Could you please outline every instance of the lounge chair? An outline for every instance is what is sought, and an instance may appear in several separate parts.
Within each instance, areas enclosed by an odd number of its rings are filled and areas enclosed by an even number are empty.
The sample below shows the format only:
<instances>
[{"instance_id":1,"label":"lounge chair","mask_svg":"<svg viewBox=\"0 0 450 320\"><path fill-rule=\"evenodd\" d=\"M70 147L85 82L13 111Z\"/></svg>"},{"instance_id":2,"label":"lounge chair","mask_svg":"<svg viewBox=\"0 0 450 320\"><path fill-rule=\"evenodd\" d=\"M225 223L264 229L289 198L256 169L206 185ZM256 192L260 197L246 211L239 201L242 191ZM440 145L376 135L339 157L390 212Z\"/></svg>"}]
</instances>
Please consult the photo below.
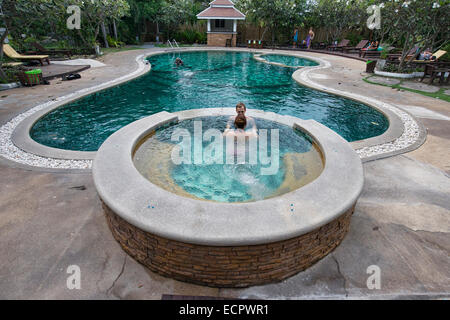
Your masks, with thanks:
<instances>
[{"instance_id":1,"label":"lounge chair","mask_svg":"<svg viewBox=\"0 0 450 320\"><path fill-rule=\"evenodd\" d=\"M387 55L386 60L391 63L399 63L402 55L401 53L392 53ZM407 52L407 54L405 60L406 61L410 60L416 53L420 48L416 46L412 48Z\"/></svg>"},{"instance_id":2,"label":"lounge chair","mask_svg":"<svg viewBox=\"0 0 450 320\"><path fill-rule=\"evenodd\" d=\"M369 40L362 40L354 47L347 47L347 46L342 48L344 53L350 53L350 51L355 51L359 53L361 50L362 49L366 47L366 46L369 42Z\"/></svg>"},{"instance_id":3,"label":"lounge chair","mask_svg":"<svg viewBox=\"0 0 450 320\"><path fill-rule=\"evenodd\" d=\"M344 47L348 46L348 45L350 41L351 40L344 39L342 40L341 41L341 42L336 45L332 45L327 47L327 50L331 50L335 51L336 50L340 50Z\"/></svg>"},{"instance_id":4,"label":"lounge chair","mask_svg":"<svg viewBox=\"0 0 450 320\"><path fill-rule=\"evenodd\" d=\"M430 76L430 79L429 84L433 84L434 79L439 76L439 85L445 84L449 84L450 75L448 75L450 72L450 68L432 64L426 64L425 67L424 74L420 80L421 82L428 76ZM447 77L445 77L445 74L447 74Z\"/></svg>"},{"instance_id":5,"label":"lounge chair","mask_svg":"<svg viewBox=\"0 0 450 320\"><path fill-rule=\"evenodd\" d=\"M360 57L363 58L367 58L374 59L381 58L381 51L377 49L373 50L367 50L365 51L361 50L360 53Z\"/></svg>"},{"instance_id":6,"label":"lounge chair","mask_svg":"<svg viewBox=\"0 0 450 320\"><path fill-rule=\"evenodd\" d=\"M71 50L67 49L48 49L44 47L38 43L36 42L34 42L30 44L38 50L34 52L30 52L27 54L36 54L53 55L57 55L59 54L68 56L69 60L73 54Z\"/></svg>"},{"instance_id":7,"label":"lounge chair","mask_svg":"<svg viewBox=\"0 0 450 320\"><path fill-rule=\"evenodd\" d=\"M317 43L318 42L313 42L311 47L314 49L321 50L325 49L327 48L327 44L325 42L321 42Z\"/></svg>"},{"instance_id":8,"label":"lounge chair","mask_svg":"<svg viewBox=\"0 0 450 320\"><path fill-rule=\"evenodd\" d=\"M444 50L437 50L432 56L436 58L433 60L415 60L411 61L411 63L420 64L429 64L436 63L438 60L440 58L446 54L448 52Z\"/></svg>"},{"instance_id":9,"label":"lounge chair","mask_svg":"<svg viewBox=\"0 0 450 320\"><path fill-rule=\"evenodd\" d=\"M23 55L18 53L8 44L3 44L3 52L10 58L16 60L20 60L24 61L31 60L37 60L39 61L42 66L44 61L46 61L48 65L49 63L50 65L49 56L47 55Z\"/></svg>"}]
</instances>

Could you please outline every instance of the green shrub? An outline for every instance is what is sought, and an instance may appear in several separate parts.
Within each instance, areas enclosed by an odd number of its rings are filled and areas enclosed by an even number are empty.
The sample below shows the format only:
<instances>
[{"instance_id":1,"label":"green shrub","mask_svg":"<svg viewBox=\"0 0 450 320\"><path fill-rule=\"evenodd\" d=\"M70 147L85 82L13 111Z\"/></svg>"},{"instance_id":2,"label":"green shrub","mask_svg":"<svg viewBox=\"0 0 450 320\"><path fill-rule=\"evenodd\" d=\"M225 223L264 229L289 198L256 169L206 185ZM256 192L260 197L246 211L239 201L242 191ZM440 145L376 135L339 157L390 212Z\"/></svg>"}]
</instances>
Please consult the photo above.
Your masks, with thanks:
<instances>
[{"instance_id":1,"label":"green shrub","mask_svg":"<svg viewBox=\"0 0 450 320\"><path fill-rule=\"evenodd\" d=\"M125 45L125 43L121 41L115 39L109 35L108 34L107 39L108 44L110 47L119 48L120 48Z\"/></svg>"},{"instance_id":2,"label":"green shrub","mask_svg":"<svg viewBox=\"0 0 450 320\"><path fill-rule=\"evenodd\" d=\"M350 44L348 45L355 46L364 38L357 32L352 31L354 32L350 32L344 37L349 40L350 40Z\"/></svg>"},{"instance_id":3,"label":"green shrub","mask_svg":"<svg viewBox=\"0 0 450 320\"><path fill-rule=\"evenodd\" d=\"M383 71L387 72L400 73L404 73L409 74L415 72L422 72L424 71L423 67L412 67L407 65L402 67L403 68L399 69L399 65L396 64L386 63L383 69Z\"/></svg>"},{"instance_id":4,"label":"green shrub","mask_svg":"<svg viewBox=\"0 0 450 320\"><path fill-rule=\"evenodd\" d=\"M206 43L207 39L207 35L204 31L204 25L200 24L193 24L195 25L188 24L184 24L179 28L178 32L175 33L175 39L180 43L190 44L197 43Z\"/></svg>"},{"instance_id":5,"label":"green shrub","mask_svg":"<svg viewBox=\"0 0 450 320\"><path fill-rule=\"evenodd\" d=\"M389 47L388 45L384 45L380 54L381 59L386 59L388 54L390 50L388 49Z\"/></svg>"},{"instance_id":6,"label":"green shrub","mask_svg":"<svg viewBox=\"0 0 450 320\"><path fill-rule=\"evenodd\" d=\"M447 51L447 53L438 60L443 61L450 61L450 42L448 43L443 46L442 46L441 50Z\"/></svg>"}]
</instances>

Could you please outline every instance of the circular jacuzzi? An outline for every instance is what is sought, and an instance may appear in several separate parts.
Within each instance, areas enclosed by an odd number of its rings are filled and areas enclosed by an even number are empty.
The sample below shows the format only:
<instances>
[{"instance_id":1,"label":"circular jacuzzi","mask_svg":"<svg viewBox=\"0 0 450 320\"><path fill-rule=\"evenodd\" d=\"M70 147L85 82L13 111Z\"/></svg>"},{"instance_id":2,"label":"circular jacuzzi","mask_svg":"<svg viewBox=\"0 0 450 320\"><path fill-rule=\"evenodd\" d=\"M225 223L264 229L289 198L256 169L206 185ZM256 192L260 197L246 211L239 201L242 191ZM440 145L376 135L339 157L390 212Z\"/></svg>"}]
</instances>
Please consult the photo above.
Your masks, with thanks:
<instances>
[{"instance_id":1,"label":"circular jacuzzi","mask_svg":"<svg viewBox=\"0 0 450 320\"><path fill-rule=\"evenodd\" d=\"M134 122L111 135L101 146L94 161L93 176L111 230L115 238L129 255L154 272L179 280L216 287L244 287L283 280L307 268L325 256L340 244L349 228L350 218L363 186L363 174L361 161L348 142L333 131L313 120L305 120L257 110L248 110L246 115L253 118L258 128L258 135L245 138L222 135L227 121L236 111L232 108L186 110L174 113L162 112Z\"/></svg>"},{"instance_id":2,"label":"circular jacuzzi","mask_svg":"<svg viewBox=\"0 0 450 320\"><path fill-rule=\"evenodd\" d=\"M259 131L259 136L254 135L246 140L240 139L241 143L238 148L237 139L223 137L223 131L230 117L222 116L208 116L184 120L158 129L140 142L133 155L133 160L138 171L152 183L168 191L191 198L222 202L244 202L261 200L277 196L294 190L307 184L319 176L323 169L322 155L316 143L304 132L278 122L261 119L252 119ZM177 161L179 154L183 161Z\"/></svg>"}]
</instances>

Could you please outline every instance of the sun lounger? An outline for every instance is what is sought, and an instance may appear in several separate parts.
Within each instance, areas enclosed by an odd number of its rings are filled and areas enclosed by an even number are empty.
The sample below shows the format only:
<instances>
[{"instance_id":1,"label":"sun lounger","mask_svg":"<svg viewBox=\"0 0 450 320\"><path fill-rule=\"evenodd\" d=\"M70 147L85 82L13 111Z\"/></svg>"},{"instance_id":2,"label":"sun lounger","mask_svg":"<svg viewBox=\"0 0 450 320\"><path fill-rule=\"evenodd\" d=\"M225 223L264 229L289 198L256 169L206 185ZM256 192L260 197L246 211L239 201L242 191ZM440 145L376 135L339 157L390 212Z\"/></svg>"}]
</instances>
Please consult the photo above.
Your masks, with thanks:
<instances>
[{"instance_id":1,"label":"sun lounger","mask_svg":"<svg viewBox=\"0 0 450 320\"><path fill-rule=\"evenodd\" d=\"M359 53L369 42L369 40L362 40L354 47L350 47L346 46L342 48L345 53L350 53L352 51L357 51Z\"/></svg>"},{"instance_id":2,"label":"sun lounger","mask_svg":"<svg viewBox=\"0 0 450 320\"><path fill-rule=\"evenodd\" d=\"M34 43L30 43L36 48L36 51L35 52L31 52L28 54L35 54L54 55L59 55L57 54L65 55L70 59L73 54L72 54L71 50L67 49L48 49L44 47L38 43L36 42L32 42Z\"/></svg>"},{"instance_id":3,"label":"sun lounger","mask_svg":"<svg viewBox=\"0 0 450 320\"><path fill-rule=\"evenodd\" d=\"M344 39L342 40L341 41L341 42L336 45L332 45L327 47L327 50L340 50L344 47L348 46L348 45L350 41L351 40Z\"/></svg>"},{"instance_id":4,"label":"sun lounger","mask_svg":"<svg viewBox=\"0 0 450 320\"><path fill-rule=\"evenodd\" d=\"M444 50L437 50L432 56L436 58L432 60L415 60L411 61L412 63L421 64L425 64L434 63L438 61L438 59L445 55L448 52Z\"/></svg>"},{"instance_id":5,"label":"sun lounger","mask_svg":"<svg viewBox=\"0 0 450 320\"><path fill-rule=\"evenodd\" d=\"M42 66L44 61L46 61L49 65L50 63L48 55L23 55L18 53L8 44L3 44L3 51L8 57L12 59L26 61L30 60L30 61L34 60L38 60L39 61Z\"/></svg>"},{"instance_id":6,"label":"sun lounger","mask_svg":"<svg viewBox=\"0 0 450 320\"><path fill-rule=\"evenodd\" d=\"M401 53L392 53L387 55L386 60L391 63L399 63L402 55ZM407 54L405 60L406 61L410 60L416 53L420 48L416 46L412 48L407 52Z\"/></svg>"}]
</instances>

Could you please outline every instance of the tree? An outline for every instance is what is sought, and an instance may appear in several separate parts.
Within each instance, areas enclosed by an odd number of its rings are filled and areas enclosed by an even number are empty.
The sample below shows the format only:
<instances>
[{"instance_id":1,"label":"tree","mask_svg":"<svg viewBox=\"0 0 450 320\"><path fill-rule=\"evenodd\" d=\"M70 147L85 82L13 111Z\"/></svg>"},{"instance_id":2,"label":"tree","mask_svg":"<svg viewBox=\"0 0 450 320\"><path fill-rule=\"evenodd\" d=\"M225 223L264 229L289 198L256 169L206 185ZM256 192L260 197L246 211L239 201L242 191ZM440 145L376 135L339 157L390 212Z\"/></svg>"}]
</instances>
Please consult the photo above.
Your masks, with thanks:
<instances>
[{"instance_id":1,"label":"tree","mask_svg":"<svg viewBox=\"0 0 450 320\"><path fill-rule=\"evenodd\" d=\"M154 21L157 25L157 33L159 33L159 25L162 20L161 15L163 8L165 0L155 0L151 1L145 0L128 0L130 7L130 15L133 20L134 25L138 36L142 30L145 32L147 31L146 20Z\"/></svg>"},{"instance_id":2,"label":"tree","mask_svg":"<svg viewBox=\"0 0 450 320\"><path fill-rule=\"evenodd\" d=\"M48 21L52 21L53 18L51 14L56 8L52 0L1 0L0 5L2 12L0 16L0 22L5 30L0 38L0 44L4 44L3 43L8 35L12 35L18 38L23 32L28 31L33 24L37 22ZM6 80L6 76L2 69L3 51L3 46L1 45L0 48L0 77Z\"/></svg>"},{"instance_id":3,"label":"tree","mask_svg":"<svg viewBox=\"0 0 450 320\"><path fill-rule=\"evenodd\" d=\"M270 29L272 32L272 43L275 43L275 33L278 28L291 28L304 22L307 5L307 0L262 0L258 1L250 0L241 0L236 2L236 6L247 16L247 19L255 23L264 29L260 41L264 38L265 33Z\"/></svg>"},{"instance_id":4,"label":"tree","mask_svg":"<svg viewBox=\"0 0 450 320\"><path fill-rule=\"evenodd\" d=\"M81 29L73 29L82 40L85 45L91 48L95 47L100 30L108 21L117 20L129 14L130 7L127 1L123 0L97 0L93 1L77 0L71 0L69 5L75 5L81 8ZM67 1L62 1L61 5L65 7Z\"/></svg>"},{"instance_id":5,"label":"tree","mask_svg":"<svg viewBox=\"0 0 450 320\"><path fill-rule=\"evenodd\" d=\"M319 0L312 4L311 13L309 19L319 24L314 27L321 27L325 29L327 33L327 42L338 40L341 36L343 32L351 28L360 27L365 25L367 15L366 12L366 1L362 0L337 0L333 1L327 0Z\"/></svg>"}]
</instances>

